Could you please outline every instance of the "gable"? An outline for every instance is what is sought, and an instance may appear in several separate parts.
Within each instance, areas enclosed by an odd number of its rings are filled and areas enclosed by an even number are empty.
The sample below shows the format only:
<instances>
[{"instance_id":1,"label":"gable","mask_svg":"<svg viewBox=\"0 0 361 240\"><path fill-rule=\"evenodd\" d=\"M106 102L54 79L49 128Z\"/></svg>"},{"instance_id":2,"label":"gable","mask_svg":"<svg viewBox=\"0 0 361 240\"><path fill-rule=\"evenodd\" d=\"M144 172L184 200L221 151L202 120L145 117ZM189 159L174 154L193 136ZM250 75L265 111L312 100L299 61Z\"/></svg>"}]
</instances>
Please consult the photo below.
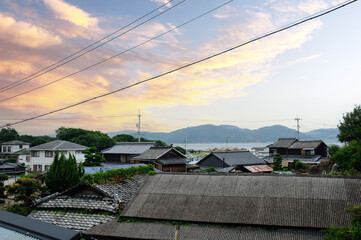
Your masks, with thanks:
<instances>
[{"instance_id":1,"label":"gable","mask_svg":"<svg viewBox=\"0 0 361 240\"><path fill-rule=\"evenodd\" d=\"M217 157L212 154L209 155L200 161L199 161L197 165L203 166L218 167L223 167L224 165L223 161ZM226 162L225 165L227 167L229 166Z\"/></svg>"}]
</instances>

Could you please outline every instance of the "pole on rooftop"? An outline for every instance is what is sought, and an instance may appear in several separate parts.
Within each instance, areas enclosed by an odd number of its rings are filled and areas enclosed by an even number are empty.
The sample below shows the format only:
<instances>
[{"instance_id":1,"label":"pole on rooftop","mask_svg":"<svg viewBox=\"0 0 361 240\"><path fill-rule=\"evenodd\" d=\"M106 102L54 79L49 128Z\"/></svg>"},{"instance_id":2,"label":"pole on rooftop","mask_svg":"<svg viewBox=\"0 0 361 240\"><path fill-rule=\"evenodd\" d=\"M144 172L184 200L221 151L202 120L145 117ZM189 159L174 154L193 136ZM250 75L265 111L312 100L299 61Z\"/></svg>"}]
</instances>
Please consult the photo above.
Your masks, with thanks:
<instances>
[{"instance_id":1,"label":"pole on rooftop","mask_svg":"<svg viewBox=\"0 0 361 240\"><path fill-rule=\"evenodd\" d=\"M180 227L181 226L177 225L175 227L175 235L174 239L177 240L181 239L180 238Z\"/></svg>"}]
</instances>

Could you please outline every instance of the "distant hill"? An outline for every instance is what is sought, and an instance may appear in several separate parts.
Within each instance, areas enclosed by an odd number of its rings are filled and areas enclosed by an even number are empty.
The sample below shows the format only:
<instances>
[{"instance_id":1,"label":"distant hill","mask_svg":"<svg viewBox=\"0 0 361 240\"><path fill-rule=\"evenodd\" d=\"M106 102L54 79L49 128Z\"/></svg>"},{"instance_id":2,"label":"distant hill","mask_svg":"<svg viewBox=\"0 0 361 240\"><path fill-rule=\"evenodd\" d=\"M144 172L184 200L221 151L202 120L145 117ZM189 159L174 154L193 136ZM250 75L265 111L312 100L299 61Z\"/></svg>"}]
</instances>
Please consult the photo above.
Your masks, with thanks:
<instances>
[{"instance_id":1,"label":"distant hill","mask_svg":"<svg viewBox=\"0 0 361 240\"><path fill-rule=\"evenodd\" d=\"M229 143L258 142L272 142L281 137L297 137L297 131L281 125L277 125L259 128L255 130L245 129L230 125L220 125L218 126L209 124L207 125L202 125L194 127L184 128L167 133L161 132L142 132L142 138L161 140L168 143L184 143L186 135L188 135L188 143L225 143L227 138ZM316 140L320 139L326 142L336 142L337 140L338 129L319 129L308 132L300 133L300 140ZM118 134L128 134L137 137L136 131L129 131L111 132L107 134L112 137Z\"/></svg>"}]
</instances>

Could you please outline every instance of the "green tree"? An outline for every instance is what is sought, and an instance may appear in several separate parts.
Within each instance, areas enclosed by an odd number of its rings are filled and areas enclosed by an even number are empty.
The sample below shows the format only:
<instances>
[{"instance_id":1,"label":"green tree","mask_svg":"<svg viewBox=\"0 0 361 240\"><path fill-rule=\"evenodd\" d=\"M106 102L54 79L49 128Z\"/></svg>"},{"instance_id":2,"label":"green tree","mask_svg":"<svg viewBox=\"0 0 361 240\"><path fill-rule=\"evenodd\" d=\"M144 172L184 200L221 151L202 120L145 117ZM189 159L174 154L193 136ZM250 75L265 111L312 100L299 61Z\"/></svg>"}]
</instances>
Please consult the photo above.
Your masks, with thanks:
<instances>
[{"instance_id":1,"label":"green tree","mask_svg":"<svg viewBox=\"0 0 361 240\"><path fill-rule=\"evenodd\" d=\"M354 169L358 171L361 171L361 143L356 141L357 140L352 140L352 141L348 143L348 145L341 147L337 152L333 154L333 158L336 162L337 164L341 165L342 170L349 170Z\"/></svg>"},{"instance_id":2,"label":"green tree","mask_svg":"<svg viewBox=\"0 0 361 240\"><path fill-rule=\"evenodd\" d=\"M3 200L5 197L4 193L5 189L4 185L4 181L8 180L8 176L4 174L0 173L0 204L4 203L5 201Z\"/></svg>"},{"instance_id":3,"label":"green tree","mask_svg":"<svg viewBox=\"0 0 361 240\"><path fill-rule=\"evenodd\" d=\"M99 154L96 147L92 147L87 149L86 149L82 152L86 155L83 156L85 157L84 166L100 166L102 162L104 162L107 160Z\"/></svg>"},{"instance_id":4,"label":"green tree","mask_svg":"<svg viewBox=\"0 0 361 240\"><path fill-rule=\"evenodd\" d=\"M282 170L282 158L280 154L278 153L277 152L274 156L273 162L274 166L273 164L273 169L274 171L278 171Z\"/></svg>"},{"instance_id":5,"label":"green tree","mask_svg":"<svg viewBox=\"0 0 361 240\"><path fill-rule=\"evenodd\" d=\"M76 160L74 156L70 154L67 159L63 153L59 158L59 153L56 151L53 162L47 174L45 179L45 183L48 188L51 192L61 192L80 183L80 179L84 173L83 165L77 165Z\"/></svg>"},{"instance_id":6,"label":"green tree","mask_svg":"<svg viewBox=\"0 0 361 240\"><path fill-rule=\"evenodd\" d=\"M329 153L332 158L336 152L340 149L340 146L335 144L332 144L328 146L328 153Z\"/></svg>"},{"instance_id":7,"label":"green tree","mask_svg":"<svg viewBox=\"0 0 361 240\"><path fill-rule=\"evenodd\" d=\"M175 149L181 153L184 154L186 154L186 150L184 148L177 146L173 148Z\"/></svg>"},{"instance_id":8,"label":"green tree","mask_svg":"<svg viewBox=\"0 0 361 240\"><path fill-rule=\"evenodd\" d=\"M0 135L0 142L5 142L9 141L16 140L19 138L19 134L17 132L14 128L3 128L2 130L1 128Z\"/></svg>"},{"instance_id":9,"label":"green tree","mask_svg":"<svg viewBox=\"0 0 361 240\"><path fill-rule=\"evenodd\" d=\"M346 211L347 212L351 213L352 217L351 224L351 226L345 226L337 228L338 227L332 227L324 231L327 233L324 238L324 239L329 240L357 240L361 239L361 206L352 206L354 207L347 208Z\"/></svg>"},{"instance_id":10,"label":"green tree","mask_svg":"<svg viewBox=\"0 0 361 240\"><path fill-rule=\"evenodd\" d=\"M7 190L9 195L15 195L15 201L23 201L25 207L30 207L32 203L44 189L42 186L40 181L36 179L32 178L23 177L21 178L20 178L14 183L8 186Z\"/></svg>"},{"instance_id":11,"label":"green tree","mask_svg":"<svg viewBox=\"0 0 361 240\"><path fill-rule=\"evenodd\" d=\"M338 126L340 132L337 136L340 142L349 142L353 140L360 142L361 142L361 107L360 105L356 105L353 110L352 112L349 112L343 115L343 119Z\"/></svg>"},{"instance_id":12,"label":"green tree","mask_svg":"<svg viewBox=\"0 0 361 240\"><path fill-rule=\"evenodd\" d=\"M106 134L99 131L94 131L86 130L78 128L68 128L62 127L56 130L56 137L57 139L70 141L75 143L90 147L95 147L101 151L102 150L108 148L112 146L116 143L115 139L111 138Z\"/></svg>"},{"instance_id":13,"label":"green tree","mask_svg":"<svg viewBox=\"0 0 361 240\"><path fill-rule=\"evenodd\" d=\"M139 140L134 137L130 135L126 134L119 134L113 137L113 139L114 139L118 142L136 142Z\"/></svg>"}]
</instances>

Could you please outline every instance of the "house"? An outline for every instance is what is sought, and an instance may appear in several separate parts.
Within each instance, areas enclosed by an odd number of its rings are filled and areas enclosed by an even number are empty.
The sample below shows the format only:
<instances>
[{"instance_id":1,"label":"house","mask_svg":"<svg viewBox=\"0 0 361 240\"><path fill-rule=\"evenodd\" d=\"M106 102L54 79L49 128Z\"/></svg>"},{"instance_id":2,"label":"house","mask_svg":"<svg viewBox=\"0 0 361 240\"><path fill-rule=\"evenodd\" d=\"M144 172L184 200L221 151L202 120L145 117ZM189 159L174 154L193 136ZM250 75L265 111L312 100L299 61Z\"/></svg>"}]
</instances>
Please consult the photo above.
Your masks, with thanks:
<instances>
[{"instance_id":1,"label":"house","mask_svg":"<svg viewBox=\"0 0 361 240\"><path fill-rule=\"evenodd\" d=\"M13 176L17 175L21 175L25 174L27 168L19 164L15 163L5 162L4 160L0 160L0 173L2 173L8 175L13 175Z\"/></svg>"},{"instance_id":2,"label":"house","mask_svg":"<svg viewBox=\"0 0 361 240\"><path fill-rule=\"evenodd\" d=\"M60 140L56 140L29 148L30 152L30 161L26 162L26 167L30 168L33 171L47 171L52 163L56 152L58 151L61 155L63 152L67 157L69 153L70 154L74 155L77 163L81 163L85 160L83 152L87 147L85 146L74 143L68 141Z\"/></svg>"},{"instance_id":3,"label":"house","mask_svg":"<svg viewBox=\"0 0 361 240\"><path fill-rule=\"evenodd\" d=\"M17 140L12 140L14 141L5 142L1 144L0 149L0 159L12 158L16 158L19 156L17 155L12 153L19 151L19 150L28 149L30 145L30 143L25 142Z\"/></svg>"},{"instance_id":4,"label":"house","mask_svg":"<svg viewBox=\"0 0 361 240\"><path fill-rule=\"evenodd\" d=\"M0 211L0 233L1 239L16 239L33 240L37 239L44 240L69 240L92 239L85 234L72 230L64 228L51 224L43 222L38 220L25 217L24 216L1 210Z\"/></svg>"},{"instance_id":5,"label":"house","mask_svg":"<svg viewBox=\"0 0 361 240\"><path fill-rule=\"evenodd\" d=\"M126 164L129 163L131 158L137 156L141 154L150 148L156 146L156 142L117 142L113 147L103 150L101 153L108 163L122 163Z\"/></svg>"},{"instance_id":6,"label":"house","mask_svg":"<svg viewBox=\"0 0 361 240\"><path fill-rule=\"evenodd\" d=\"M269 149L269 155L272 156L277 153L281 154L282 155L286 155L290 154L288 152L289 147L294 143L298 141L296 138L279 138L276 142L272 144L267 146Z\"/></svg>"},{"instance_id":7,"label":"house","mask_svg":"<svg viewBox=\"0 0 361 240\"><path fill-rule=\"evenodd\" d=\"M56 193L35 201L36 212L32 213L27 217L54 224L63 227L80 231L85 231L95 226L115 219L118 211L126 206L135 194L142 184L145 178L145 175L134 175L132 181L128 179L121 183L113 183L95 184L94 186L79 184L61 193Z\"/></svg>"},{"instance_id":8,"label":"house","mask_svg":"<svg viewBox=\"0 0 361 240\"><path fill-rule=\"evenodd\" d=\"M249 151L227 151L223 152L212 152L206 156L196 164L202 167L200 169L205 169L209 167L212 167L221 172L228 172L233 169L243 171L249 172L249 169L245 168L247 166L265 166L265 161L256 156ZM225 168L228 171L224 171Z\"/></svg>"},{"instance_id":9,"label":"house","mask_svg":"<svg viewBox=\"0 0 361 240\"><path fill-rule=\"evenodd\" d=\"M322 157L327 157L327 146L322 140L304 141L300 141L295 138L279 138L276 142L268 146L269 148L269 152L270 156L272 156L276 153L278 153L283 156L291 155L306 156L310 156L319 155Z\"/></svg>"},{"instance_id":10,"label":"house","mask_svg":"<svg viewBox=\"0 0 361 240\"><path fill-rule=\"evenodd\" d=\"M144 183L130 203L121 214L121 222L114 220L94 227L85 232L98 239L173 239L175 226L170 224L176 221L180 229L179 233L180 239L323 239L324 233L320 231L331 226L337 227L350 224L351 216L345 212L345 207L361 203L361 178L352 177L276 175L268 174L257 175L249 174L207 174L161 173L156 175L148 176Z\"/></svg>"},{"instance_id":11,"label":"house","mask_svg":"<svg viewBox=\"0 0 361 240\"><path fill-rule=\"evenodd\" d=\"M158 169L164 172L186 172L186 167L187 157L172 147L151 147L143 153L138 156L132 158L130 162L133 163L140 164L138 163L152 164L156 170Z\"/></svg>"}]
</instances>

